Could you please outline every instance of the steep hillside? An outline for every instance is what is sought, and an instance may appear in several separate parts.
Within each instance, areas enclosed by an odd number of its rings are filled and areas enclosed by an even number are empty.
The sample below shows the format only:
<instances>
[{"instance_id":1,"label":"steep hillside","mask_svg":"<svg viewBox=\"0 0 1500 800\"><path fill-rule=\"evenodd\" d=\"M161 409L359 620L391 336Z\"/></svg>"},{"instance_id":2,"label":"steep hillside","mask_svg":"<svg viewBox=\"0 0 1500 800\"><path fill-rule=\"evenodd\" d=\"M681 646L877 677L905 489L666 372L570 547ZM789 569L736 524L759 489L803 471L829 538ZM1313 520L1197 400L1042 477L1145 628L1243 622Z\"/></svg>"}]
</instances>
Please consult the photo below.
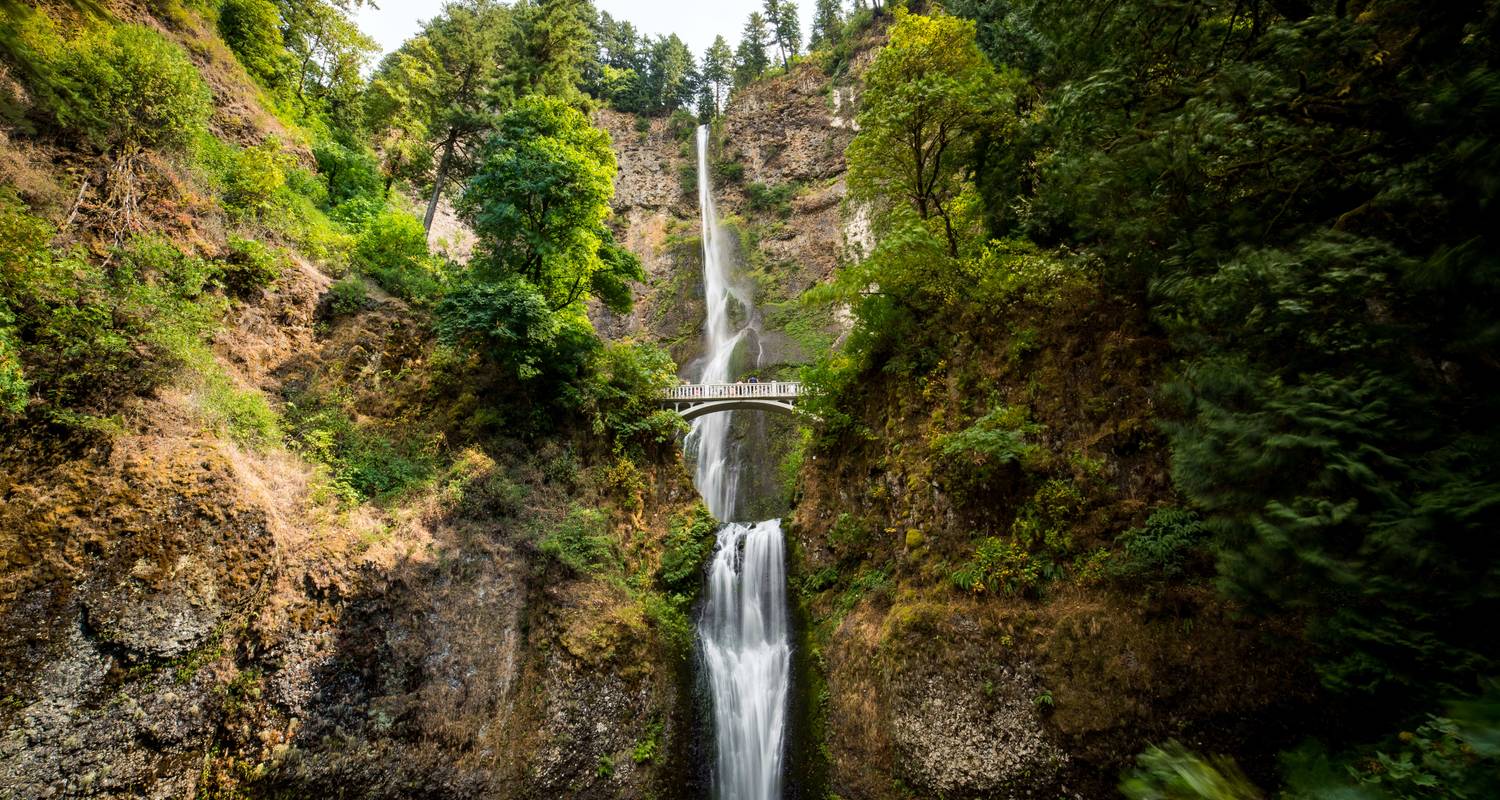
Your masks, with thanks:
<instances>
[{"instance_id":1,"label":"steep hillside","mask_svg":"<svg viewBox=\"0 0 1500 800\"><path fill-rule=\"evenodd\" d=\"M274 179L320 181L304 129L280 120L200 9L171 5L158 17L129 5L108 7L103 31L136 26L186 55L210 95L206 145L123 158L94 150L54 128L25 79L6 78L7 95L24 116L0 138L6 258L36 272L53 263L82 275L128 263L153 287L185 268L218 276L191 297L194 326L170 341L131 329L116 372L82 373L92 386L52 383L72 362L56 361L41 324L17 335L32 399L0 433L0 670L6 686L0 712L0 797L408 797L692 795L685 614L661 585L664 556L695 568L713 531L672 447L614 448L583 417L537 433L511 434L483 399L489 379L475 379L477 367L436 342L424 302L393 297L364 272L360 232L295 201L295 219L240 208L242 186L207 180L211 158L270 152ZM81 36L84 20L59 6L27 24L53 24L64 41ZM22 315L55 288L34 284L13 297ZM264 272L237 283L241 257ZM89 311L89 295L48 301ZM129 168L132 195L122 206L120 171ZM180 323L156 309L157 329ZM137 309L117 301L115 323Z\"/></svg>"}]
</instances>

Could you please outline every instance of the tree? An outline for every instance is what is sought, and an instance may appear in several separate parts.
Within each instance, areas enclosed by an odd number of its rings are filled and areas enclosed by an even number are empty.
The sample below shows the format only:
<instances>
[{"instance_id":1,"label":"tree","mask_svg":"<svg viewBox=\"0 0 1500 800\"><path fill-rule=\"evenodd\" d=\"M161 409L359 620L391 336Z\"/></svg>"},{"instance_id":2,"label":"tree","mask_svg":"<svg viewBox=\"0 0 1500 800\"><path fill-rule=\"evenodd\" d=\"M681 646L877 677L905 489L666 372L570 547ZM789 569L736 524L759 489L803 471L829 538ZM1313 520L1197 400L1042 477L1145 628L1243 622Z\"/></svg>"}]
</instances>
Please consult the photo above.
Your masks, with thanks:
<instances>
[{"instance_id":1,"label":"tree","mask_svg":"<svg viewBox=\"0 0 1500 800\"><path fill-rule=\"evenodd\" d=\"M665 37L658 37L651 45L643 89L647 104L645 110L649 112L666 112L687 106L696 98L697 76L694 69L694 58L687 46L676 34Z\"/></svg>"},{"instance_id":2,"label":"tree","mask_svg":"<svg viewBox=\"0 0 1500 800\"><path fill-rule=\"evenodd\" d=\"M566 309L591 294L628 309L628 296L622 297L618 286L641 275L639 262L618 246L605 226L617 163L607 134L591 125L581 112L559 99L533 95L522 99L501 119L495 134L486 147L482 165L461 199L460 208L480 239L480 255L474 268L477 279L494 282L517 277L535 288L553 312Z\"/></svg>"},{"instance_id":3,"label":"tree","mask_svg":"<svg viewBox=\"0 0 1500 800\"><path fill-rule=\"evenodd\" d=\"M747 21L736 53L735 64L735 85L740 86L748 84L762 75L769 64L767 49L770 34L767 25L766 18L758 12L752 12Z\"/></svg>"},{"instance_id":4,"label":"tree","mask_svg":"<svg viewBox=\"0 0 1500 800\"><path fill-rule=\"evenodd\" d=\"M276 5L269 0L225 0L219 11L218 29L222 37L249 72L273 89L280 89L285 76L288 56L282 36L280 15Z\"/></svg>"},{"instance_id":5,"label":"tree","mask_svg":"<svg viewBox=\"0 0 1500 800\"><path fill-rule=\"evenodd\" d=\"M919 17L898 9L888 45L882 49L866 75L863 106L858 118L860 131L849 147L849 185L853 196L878 203L890 197L903 199L923 223L940 222L950 257L960 253L954 202L962 190L982 131L991 131L1004 120L999 107L1008 92L998 73L975 45L975 23L948 16Z\"/></svg>"},{"instance_id":6,"label":"tree","mask_svg":"<svg viewBox=\"0 0 1500 800\"><path fill-rule=\"evenodd\" d=\"M370 55L378 50L376 43L360 31L344 10L347 4L334 5L320 0L276 0L282 23L282 37L291 59L293 93L304 111L314 111L314 100L328 103L336 114L352 111L362 84L360 74Z\"/></svg>"},{"instance_id":7,"label":"tree","mask_svg":"<svg viewBox=\"0 0 1500 800\"><path fill-rule=\"evenodd\" d=\"M711 99L712 114L717 115L722 108L730 86L733 55L721 34L706 51L703 60L701 73L702 91L707 92Z\"/></svg>"},{"instance_id":8,"label":"tree","mask_svg":"<svg viewBox=\"0 0 1500 800\"><path fill-rule=\"evenodd\" d=\"M446 5L440 15L426 23L421 35L410 40L384 61L376 74L366 98L366 116L389 110L393 116L376 116L376 139L395 137L394 143L405 149L413 160L422 158L421 152L412 146L411 136L425 136L437 160L423 226L430 230L440 198L450 178L466 176L472 169L468 153L494 125L497 111L509 103L511 88L501 79L516 58L510 47L515 31L509 8L491 0L463 0Z\"/></svg>"},{"instance_id":9,"label":"tree","mask_svg":"<svg viewBox=\"0 0 1500 800\"><path fill-rule=\"evenodd\" d=\"M432 164L432 148L429 142L429 129L438 90L438 79L433 67L439 60L426 38L419 36L407 42L384 60L367 87L364 101L366 129L371 132L374 145L381 158L386 193L397 179L415 181L427 173Z\"/></svg>"},{"instance_id":10,"label":"tree","mask_svg":"<svg viewBox=\"0 0 1500 800\"><path fill-rule=\"evenodd\" d=\"M810 45L815 50L826 49L836 45L842 33L843 24L842 7L842 0L816 0Z\"/></svg>"},{"instance_id":11,"label":"tree","mask_svg":"<svg viewBox=\"0 0 1500 800\"><path fill-rule=\"evenodd\" d=\"M799 54L801 45L801 32L796 3L786 0L765 0L765 18L771 29L772 36L778 48L784 69L789 68L790 60Z\"/></svg>"},{"instance_id":12,"label":"tree","mask_svg":"<svg viewBox=\"0 0 1500 800\"><path fill-rule=\"evenodd\" d=\"M582 80L582 71L595 22L595 13L590 0L540 0L539 4L521 3L516 6L519 18L518 32L520 43L517 49L522 55L518 76L524 80L516 89L516 94L541 93L563 97L576 93Z\"/></svg>"}]
</instances>

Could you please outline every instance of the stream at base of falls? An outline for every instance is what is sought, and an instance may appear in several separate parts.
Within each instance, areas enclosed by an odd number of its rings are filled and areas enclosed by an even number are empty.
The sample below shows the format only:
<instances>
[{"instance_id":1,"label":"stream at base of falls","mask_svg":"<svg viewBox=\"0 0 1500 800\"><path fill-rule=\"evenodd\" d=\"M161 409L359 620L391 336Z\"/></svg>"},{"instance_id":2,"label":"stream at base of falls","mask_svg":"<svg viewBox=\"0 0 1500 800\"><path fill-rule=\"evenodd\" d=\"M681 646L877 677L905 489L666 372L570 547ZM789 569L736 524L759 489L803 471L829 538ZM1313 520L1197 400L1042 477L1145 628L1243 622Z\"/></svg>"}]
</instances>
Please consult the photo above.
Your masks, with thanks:
<instances>
[{"instance_id":1,"label":"stream at base of falls","mask_svg":"<svg viewBox=\"0 0 1500 800\"><path fill-rule=\"evenodd\" d=\"M783 533L778 519L756 522L732 521L737 511L749 505L740 494L740 471L755 463L744 450L757 442L734 442L731 435L732 412L719 412L695 420L685 448L695 454L695 483L712 513L726 524L720 529L698 621L698 643L710 699L715 740L713 774L714 795L721 800L770 800L781 797L791 662ZM713 199L708 156L708 127L697 131L698 181L703 248L705 300L705 351L699 383L727 383L759 365L759 323L750 292L736 277L732 255L718 221Z\"/></svg>"}]
</instances>

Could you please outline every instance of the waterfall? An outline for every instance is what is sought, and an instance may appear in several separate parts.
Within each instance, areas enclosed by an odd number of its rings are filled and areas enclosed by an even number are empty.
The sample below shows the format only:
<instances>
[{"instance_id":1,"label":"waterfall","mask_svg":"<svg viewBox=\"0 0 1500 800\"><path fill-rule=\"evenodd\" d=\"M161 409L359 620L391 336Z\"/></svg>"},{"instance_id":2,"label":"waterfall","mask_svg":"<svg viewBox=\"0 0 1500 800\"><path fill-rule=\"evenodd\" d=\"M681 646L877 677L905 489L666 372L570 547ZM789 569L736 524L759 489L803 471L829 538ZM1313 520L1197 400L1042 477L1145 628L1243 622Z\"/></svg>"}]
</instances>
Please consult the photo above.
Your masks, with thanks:
<instances>
[{"instance_id":1,"label":"waterfall","mask_svg":"<svg viewBox=\"0 0 1500 800\"><path fill-rule=\"evenodd\" d=\"M769 800L780 797L786 710L790 679L790 645L785 590L784 544L779 520L752 523L728 521L719 532L697 631L712 702L715 733L715 794L722 800ZM750 292L734 278L732 256L718 222L712 195L708 153L708 127L700 126L697 132L697 157L706 304L705 353L700 383L730 382L748 365L759 364L759 330ZM731 441L731 412L719 412L697 419L688 438L689 449L696 451L695 479L711 512L720 520L731 520L739 506L738 477L744 462Z\"/></svg>"}]
</instances>

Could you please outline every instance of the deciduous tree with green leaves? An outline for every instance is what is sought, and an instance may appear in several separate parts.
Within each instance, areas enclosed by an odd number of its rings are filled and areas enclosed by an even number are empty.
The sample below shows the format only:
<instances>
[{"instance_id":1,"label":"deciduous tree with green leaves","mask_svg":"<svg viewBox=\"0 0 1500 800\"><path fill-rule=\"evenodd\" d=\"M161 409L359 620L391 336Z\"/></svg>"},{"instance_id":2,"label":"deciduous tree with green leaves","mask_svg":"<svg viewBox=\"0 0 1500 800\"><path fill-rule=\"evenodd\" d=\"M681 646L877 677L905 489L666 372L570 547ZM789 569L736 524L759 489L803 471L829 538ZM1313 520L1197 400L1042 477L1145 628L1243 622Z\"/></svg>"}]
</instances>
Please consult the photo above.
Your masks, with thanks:
<instances>
[{"instance_id":1,"label":"deciduous tree with green leaves","mask_svg":"<svg viewBox=\"0 0 1500 800\"><path fill-rule=\"evenodd\" d=\"M462 197L459 207L480 239L481 254L475 267L478 277L497 280L514 275L535 286L554 312L570 307L592 294L618 307L628 307L629 296L618 291L621 281L640 277L640 263L618 246L606 226L617 163L607 133L592 126L582 113L562 100L534 95L522 99L500 120L496 133L486 147L481 166Z\"/></svg>"},{"instance_id":2,"label":"deciduous tree with green leaves","mask_svg":"<svg viewBox=\"0 0 1500 800\"><path fill-rule=\"evenodd\" d=\"M860 131L848 148L850 195L873 204L879 214L907 206L922 223L939 225L950 257L960 255L959 197L970 184L968 180L981 134L1007 126L1006 102L1009 92L1007 82L975 45L974 23L946 15L919 16L898 9L888 45L882 49L866 74L862 108L858 117Z\"/></svg>"}]
</instances>

